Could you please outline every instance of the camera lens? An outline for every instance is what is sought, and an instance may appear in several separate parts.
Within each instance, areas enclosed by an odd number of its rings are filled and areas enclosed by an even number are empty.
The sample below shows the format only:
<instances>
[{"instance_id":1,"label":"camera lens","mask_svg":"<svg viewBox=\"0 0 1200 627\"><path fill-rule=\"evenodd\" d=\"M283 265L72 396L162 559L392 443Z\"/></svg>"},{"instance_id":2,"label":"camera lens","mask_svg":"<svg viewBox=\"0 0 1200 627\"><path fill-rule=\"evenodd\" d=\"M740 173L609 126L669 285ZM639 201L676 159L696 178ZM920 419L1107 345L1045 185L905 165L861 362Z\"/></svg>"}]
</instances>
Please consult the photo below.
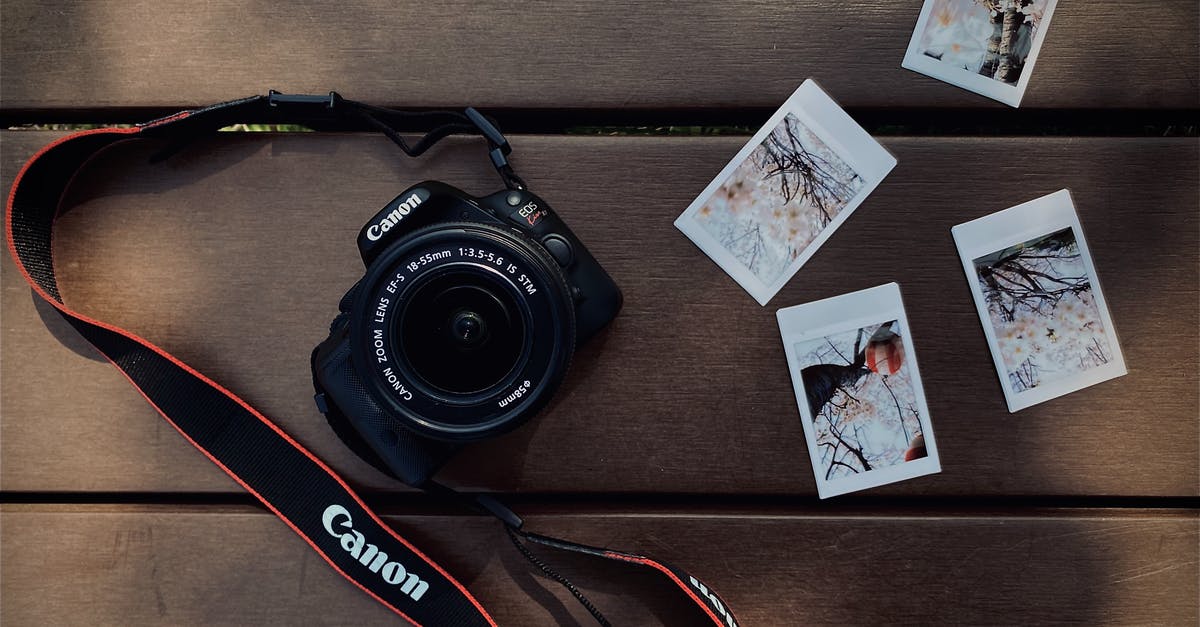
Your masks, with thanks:
<instances>
[{"instance_id":1,"label":"camera lens","mask_svg":"<svg viewBox=\"0 0 1200 627\"><path fill-rule=\"evenodd\" d=\"M394 336L400 338L399 351L417 376L427 385L442 392L457 395L478 394L503 383L519 364L525 344L525 324L515 295L498 280L475 268L451 268L428 277L414 288L397 320Z\"/></svg>"},{"instance_id":2,"label":"camera lens","mask_svg":"<svg viewBox=\"0 0 1200 627\"><path fill-rule=\"evenodd\" d=\"M426 436L447 441L477 440L511 429L545 404L562 379L571 360L576 336L573 299L558 263L535 243L506 228L466 222L433 224L410 233L372 261L356 293L349 328L351 361L369 397L404 427Z\"/></svg>"}]
</instances>

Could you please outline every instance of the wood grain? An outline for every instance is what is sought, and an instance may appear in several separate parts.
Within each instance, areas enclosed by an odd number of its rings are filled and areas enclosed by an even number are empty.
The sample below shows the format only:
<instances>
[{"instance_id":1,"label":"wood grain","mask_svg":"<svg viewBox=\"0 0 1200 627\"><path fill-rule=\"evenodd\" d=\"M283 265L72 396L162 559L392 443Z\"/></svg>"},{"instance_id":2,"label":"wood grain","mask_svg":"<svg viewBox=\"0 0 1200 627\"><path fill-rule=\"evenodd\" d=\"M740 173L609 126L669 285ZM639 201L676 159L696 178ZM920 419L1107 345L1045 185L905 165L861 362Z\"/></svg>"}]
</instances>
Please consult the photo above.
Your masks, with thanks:
<instances>
[{"instance_id":1,"label":"wood grain","mask_svg":"<svg viewBox=\"0 0 1200 627\"><path fill-rule=\"evenodd\" d=\"M530 528L616 548L646 552L684 568L719 591L744 625L947 624L1196 624L1198 522L1194 513L1144 512L1021 516L893 516L859 517L789 513L745 513L716 516L582 512L534 514L526 519ZM8 506L0 515L4 530L1 622L8 624L251 624L255 625L396 624L395 616L340 577L273 516L248 509L142 507ZM501 625L590 624L590 617L557 585L542 578L511 548L496 522L484 518L408 515L387 519L465 583ZM666 583L640 570L542 549L538 553L572 579L617 625L693 624Z\"/></svg>"},{"instance_id":2,"label":"wood grain","mask_svg":"<svg viewBox=\"0 0 1200 627\"><path fill-rule=\"evenodd\" d=\"M878 495L1064 495L1195 496L1200 489L1197 471L1198 386L1193 347L1197 344L1198 162L1194 139L886 139L901 164L768 307L760 307L672 226L672 221L743 142L745 138L523 137L513 138L517 170L564 216L626 292L626 307L610 330L580 351L568 380L548 410L525 427L460 456L445 472L447 482L474 489L524 492L752 494L814 495L813 482L774 316L774 309L892 281L902 284L942 458L943 474L877 489ZM368 135L221 135L155 167L145 163L154 146L122 145L110 151L79 177L55 240L64 296L82 311L148 337L242 396L362 487L392 490L397 486L358 460L336 440L312 404L307 356L336 310L337 300L362 272L352 242L361 222L409 183L436 177L482 195L499 187L478 144L463 139L420 160L403 160L385 139ZM0 378L3 405L0 456L3 489L18 491L240 492L236 485L185 443L123 380L53 314L40 309L4 254ZM1014 414L1008 414L949 231L950 226L1062 188L1072 188L1129 365L1129 376ZM19 164L54 135L42 132L5 132L2 179L6 189Z\"/></svg>"},{"instance_id":3,"label":"wood grain","mask_svg":"<svg viewBox=\"0 0 1200 627\"><path fill-rule=\"evenodd\" d=\"M64 0L36 0L3 3L0 76L4 109L200 106L273 89L318 94L335 88L351 98L399 106L463 106L559 109L775 108L806 77L815 77L846 107L966 107L1003 111L1005 106L899 67L922 5L916 0L825 2L820 0L664 3L631 0L555 2L530 6L495 1L456 0L437 3L305 1L285 5L238 0L69 2ZM1197 28L1200 10L1192 0L1130 0L1123 2L1070 2L1058 7L1022 107L1027 108L1195 108L1200 101Z\"/></svg>"}]
</instances>

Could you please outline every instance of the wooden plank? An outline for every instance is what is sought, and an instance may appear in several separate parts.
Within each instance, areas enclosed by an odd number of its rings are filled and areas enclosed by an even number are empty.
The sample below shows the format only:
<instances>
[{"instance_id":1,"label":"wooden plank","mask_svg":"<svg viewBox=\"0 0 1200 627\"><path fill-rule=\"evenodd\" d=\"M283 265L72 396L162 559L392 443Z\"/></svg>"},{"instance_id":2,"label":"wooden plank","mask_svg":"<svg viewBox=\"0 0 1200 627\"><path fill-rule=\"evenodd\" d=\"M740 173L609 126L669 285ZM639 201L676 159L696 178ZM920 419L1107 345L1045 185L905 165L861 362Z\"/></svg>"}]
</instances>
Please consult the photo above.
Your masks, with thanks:
<instances>
[{"instance_id":1,"label":"wooden plank","mask_svg":"<svg viewBox=\"0 0 1200 627\"><path fill-rule=\"evenodd\" d=\"M0 49L4 109L36 109L202 105L273 89L318 94L334 88L353 98L390 105L566 108L776 107L806 77L815 77L844 105L854 107L973 107L1001 110L1004 106L900 67L921 3L884 0L845 2L694 2L683 5L622 0L601 3L579 0L520 10L505 2L372 2L363 10L349 10L337 0L312 1L286 7L233 0L76 2L38 0L4 3ZM1064 3L1056 13L1023 106L1027 108L1192 108L1198 105L1197 4L1191 0Z\"/></svg>"},{"instance_id":2,"label":"wooden plank","mask_svg":"<svg viewBox=\"0 0 1200 627\"><path fill-rule=\"evenodd\" d=\"M900 165L768 308L760 307L672 226L672 221L745 138L564 137L515 136L516 167L575 229L626 292L626 306L611 330L579 351L568 381L546 413L513 433L474 448L447 467L446 481L473 489L506 491L813 495L814 486L775 321L774 309L896 280L903 287L944 466L943 474L876 489L879 495L1196 495L1198 390L1194 354L1198 338L1198 157L1195 139L886 138ZM148 337L247 399L360 486L391 490L397 486L355 458L335 439L312 404L308 360L345 290L362 273L352 242L361 222L410 182L437 177L481 195L500 187L477 143L463 139L420 160L404 160L385 139L373 136L223 134L157 166L146 165L150 146L118 146L81 175L55 239L63 292L80 310ZM53 315L36 309L30 293L4 254L0 374L3 489L43 491L241 491L159 419L137 394ZM1011 415L1007 411L949 231L950 226L1062 188L1073 190L1130 368L1123 378ZM53 135L39 132L4 133L4 189L22 160Z\"/></svg>"},{"instance_id":3,"label":"wooden plank","mask_svg":"<svg viewBox=\"0 0 1200 627\"><path fill-rule=\"evenodd\" d=\"M619 513L543 514L527 518L530 528L603 545L645 552L683 567L722 593L744 625L825 624L1195 624L1197 616L1197 516L1146 512L1117 515L1103 512L1084 516L854 516L785 514L669 515ZM395 624L395 617L334 572L273 516L248 510L44 506L8 508L0 516L3 528L0 620L7 624ZM470 588L501 625L588 624L591 618L556 584L540 578L509 544L497 522L476 517L405 516L388 519ZM541 549L540 554L578 585L617 625L690 624L668 585L639 570Z\"/></svg>"}]
</instances>

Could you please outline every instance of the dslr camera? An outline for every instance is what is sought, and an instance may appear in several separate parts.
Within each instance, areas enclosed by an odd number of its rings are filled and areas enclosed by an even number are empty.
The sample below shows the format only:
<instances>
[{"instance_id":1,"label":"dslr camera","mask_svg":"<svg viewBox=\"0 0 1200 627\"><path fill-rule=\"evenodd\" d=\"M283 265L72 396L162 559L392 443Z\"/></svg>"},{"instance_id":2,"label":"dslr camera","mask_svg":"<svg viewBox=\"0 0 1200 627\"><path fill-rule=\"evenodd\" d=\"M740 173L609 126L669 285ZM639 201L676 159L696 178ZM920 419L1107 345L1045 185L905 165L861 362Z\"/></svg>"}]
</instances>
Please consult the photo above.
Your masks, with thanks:
<instances>
[{"instance_id":1,"label":"dslr camera","mask_svg":"<svg viewBox=\"0 0 1200 627\"><path fill-rule=\"evenodd\" d=\"M423 484L464 443L486 439L517 427L544 406L565 376L575 348L613 320L622 305L622 294L611 278L544 200L517 186L479 199L441 182L427 181L409 188L386 205L360 231L356 242L367 272L342 299L328 338L313 350L312 361L316 402L336 432L355 452L381 470L415 487Z\"/></svg>"}]
</instances>

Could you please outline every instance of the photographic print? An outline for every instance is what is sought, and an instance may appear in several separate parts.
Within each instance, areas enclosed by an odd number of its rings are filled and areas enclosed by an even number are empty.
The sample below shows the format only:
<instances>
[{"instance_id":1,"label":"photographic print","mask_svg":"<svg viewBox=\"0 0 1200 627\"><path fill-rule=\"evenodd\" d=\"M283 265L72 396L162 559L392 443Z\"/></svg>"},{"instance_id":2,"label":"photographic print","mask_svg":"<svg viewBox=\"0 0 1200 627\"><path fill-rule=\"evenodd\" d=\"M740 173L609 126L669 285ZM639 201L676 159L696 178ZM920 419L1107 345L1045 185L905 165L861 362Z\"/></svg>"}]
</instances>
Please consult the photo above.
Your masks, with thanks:
<instances>
[{"instance_id":1,"label":"photographic print","mask_svg":"<svg viewBox=\"0 0 1200 627\"><path fill-rule=\"evenodd\" d=\"M823 498L941 471L940 464L898 285L893 284L778 311L778 316L819 494Z\"/></svg>"},{"instance_id":2,"label":"photographic print","mask_svg":"<svg viewBox=\"0 0 1200 627\"><path fill-rule=\"evenodd\" d=\"M765 305L896 164L895 160L809 79L746 145L674 223L760 303Z\"/></svg>"},{"instance_id":3,"label":"photographic print","mask_svg":"<svg viewBox=\"0 0 1200 627\"><path fill-rule=\"evenodd\" d=\"M1011 412L1125 373L1126 369L1069 194L1066 190L954 228L954 234Z\"/></svg>"},{"instance_id":4,"label":"photographic print","mask_svg":"<svg viewBox=\"0 0 1200 627\"><path fill-rule=\"evenodd\" d=\"M788 114L696 213L695 219L721 246L765 284L772 284L814 239L847 205L864 183L863 179L793 114Z\"/></svg>"},{"instance_id":5,"label":"photographic print","mask_svg":"<svg viewBox=\"0 0 1200 627\"><path fill-rule=\"evenodd\" d=\"M1014 106L1019 106L1057 0L926 0L923 7L902 66Z\"/></svg>"}]
</instances>

